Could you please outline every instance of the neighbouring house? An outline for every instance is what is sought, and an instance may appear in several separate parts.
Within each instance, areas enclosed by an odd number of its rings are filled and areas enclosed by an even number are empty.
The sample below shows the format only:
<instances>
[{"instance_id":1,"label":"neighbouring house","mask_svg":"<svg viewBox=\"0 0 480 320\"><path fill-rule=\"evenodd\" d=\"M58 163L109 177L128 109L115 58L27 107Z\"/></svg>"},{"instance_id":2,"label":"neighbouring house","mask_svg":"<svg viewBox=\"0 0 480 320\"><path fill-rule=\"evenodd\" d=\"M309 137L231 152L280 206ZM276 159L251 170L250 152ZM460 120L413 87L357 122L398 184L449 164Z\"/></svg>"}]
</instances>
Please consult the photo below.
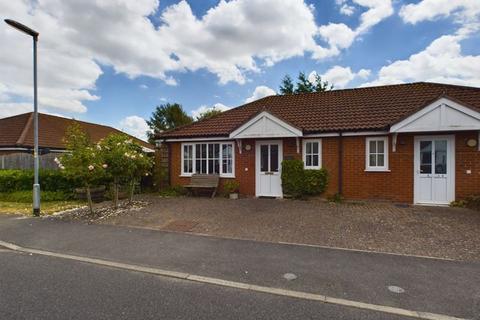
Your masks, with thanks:
<instances>
[{"instance_id":1,"label":"neighbouring house","mask_svg":"<svg viewBox=\"0 0 480 320\"><path fill-rule=\"evenodd\" d=\"M34 144L33 123L33 112L0 119L0 169L28 169L33 168L33 148ZM39 113L39 143L40 167L53 169L57 167L53 159L65 151L65 146L63 140L67 128L75 122L79 124L88 134L93 142L97 142L111 133L121 133L121 131L111 127L50 115ZM154 153L154 146L144 141L131 137L133 139L143 146L145 152Z\"/></svg>"},{"instance_id":2,"label":"neighbouring house","mask_svg":"<svg viewBox=\"0 0 480 320\"><path fill-rule=\"evenodd\" d=\"M384 199L399 202L421 204L446 204L480 192L480 88L421 82L417 83L339 90L316 93L270 96L227 111L217 116L166 132L159 133L157 137L163 157L168 156L170 185L188 184L192 173L219 174L222 182L228 179L236 179L240 184L240 193L251 196L282 197L281 174L281 162L285 159L303 159L305 168L315 169L325 167L330 177L327 195L339 193L349 199Z\"/></svg>"}]
</instances>

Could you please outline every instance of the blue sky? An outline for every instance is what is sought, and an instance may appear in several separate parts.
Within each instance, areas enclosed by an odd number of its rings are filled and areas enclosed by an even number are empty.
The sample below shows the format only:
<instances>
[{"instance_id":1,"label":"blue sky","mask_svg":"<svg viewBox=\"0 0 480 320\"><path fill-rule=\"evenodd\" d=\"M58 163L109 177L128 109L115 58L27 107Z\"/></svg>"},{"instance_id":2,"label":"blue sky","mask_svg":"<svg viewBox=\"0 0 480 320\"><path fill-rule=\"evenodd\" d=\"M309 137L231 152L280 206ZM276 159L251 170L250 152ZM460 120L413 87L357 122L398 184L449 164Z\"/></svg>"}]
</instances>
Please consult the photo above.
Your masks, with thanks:
<instances>
[{"instance_id":1,"label":"blue sky","mask_svg":"<svg viewBox=\"0 0 480 320\"><path fill-rule=\"evenodd\" d=\"M1 18L13 18L30 25L40 31L40 101L42 111L115 126L140 137L145 130L145 120L158 104L177 101L192 115L202 107L230 108L275 92L285 74L296 76L299 71L320 74L338 89L352 87L418 81L431 81L480 86L480 0L445 1L441 0L324 0L320 1L296 0L172 1L141 0L131 1L114 0L100 5L93 0L66 4L48 0L23 1L0 4ZM4 25L0 27L0 41L11 49L0 51L0 117L28 111L31 107L31 44L25 37Z\"/></svg>"}]
</instances>

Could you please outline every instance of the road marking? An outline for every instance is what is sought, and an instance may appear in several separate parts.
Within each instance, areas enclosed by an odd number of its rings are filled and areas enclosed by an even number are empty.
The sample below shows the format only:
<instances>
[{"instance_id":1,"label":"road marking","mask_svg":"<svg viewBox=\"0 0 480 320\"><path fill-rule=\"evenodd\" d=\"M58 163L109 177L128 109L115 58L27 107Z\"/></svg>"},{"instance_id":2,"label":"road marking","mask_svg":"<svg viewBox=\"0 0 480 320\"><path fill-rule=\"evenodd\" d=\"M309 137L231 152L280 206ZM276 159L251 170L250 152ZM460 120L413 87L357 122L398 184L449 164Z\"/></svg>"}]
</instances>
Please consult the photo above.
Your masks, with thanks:
<instances>
[{"instance_id":1,"label":"road marking","mask_svg":"<svg viewBox=\"0 0 480 320\"><path fill-rule=\"evenodd\" d=\"M77 261L109 267L126 270L151 274L161 276L226 287L276 295L331 304L397 315L426 320L468 320L466 319L433 313L417 311L394 307L380 305L338 298L331 297L319 294L255 285L239 282L220 279L161 269L99 259L41 250L22 247L11 243L0 240L0 246L11 250L28 253Z\"/></svg>"}]
</instances>

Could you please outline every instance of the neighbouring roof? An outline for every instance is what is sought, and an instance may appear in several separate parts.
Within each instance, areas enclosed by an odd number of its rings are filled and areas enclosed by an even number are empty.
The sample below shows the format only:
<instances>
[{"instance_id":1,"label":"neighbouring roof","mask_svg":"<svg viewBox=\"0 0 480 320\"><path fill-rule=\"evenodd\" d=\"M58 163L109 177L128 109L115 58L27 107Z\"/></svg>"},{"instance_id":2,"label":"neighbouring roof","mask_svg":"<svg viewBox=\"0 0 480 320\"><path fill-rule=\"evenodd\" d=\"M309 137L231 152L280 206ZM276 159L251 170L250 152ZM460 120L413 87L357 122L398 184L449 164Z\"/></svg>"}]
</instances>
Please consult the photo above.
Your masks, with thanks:
<instances>
[{"instance_id":1,"label":"neighbouring roof","mask_svg":"<svg viewBox=\"0 0 480 320\"><path fill-rule=\"evenodd\" d=\"M75 122L79 124L88 134L93 142L97 142L111 133L122 133L121 131L111 127L50 115L39 113L39 146L42 148L61 149L65 149L63 138L68 127ZM33 148L33 112L0 119L0 148L9 147L18 147ZM142 140L132 137L136 141L141 145L146 148L154 150L154 146Z\"/></svg>"},{"instance_id":2,"label":"neighbouring roof","mask_svg":"<svg viewBox=\"0 0 480 320\"><path fill-rule=\"evenodd\" d=\"M156 135L160 139L170 138L219 137L225 137L253 117L261 112L266 111L302 130L304 134L328 132L349 131L387 130L394 124L443 96L450 98L480 113L480 88L422 82L415 83L326 91L328 92L269 96L227 111L209 119L193 123L170 131L163 132Z\"/></svg>"}]
</instances>

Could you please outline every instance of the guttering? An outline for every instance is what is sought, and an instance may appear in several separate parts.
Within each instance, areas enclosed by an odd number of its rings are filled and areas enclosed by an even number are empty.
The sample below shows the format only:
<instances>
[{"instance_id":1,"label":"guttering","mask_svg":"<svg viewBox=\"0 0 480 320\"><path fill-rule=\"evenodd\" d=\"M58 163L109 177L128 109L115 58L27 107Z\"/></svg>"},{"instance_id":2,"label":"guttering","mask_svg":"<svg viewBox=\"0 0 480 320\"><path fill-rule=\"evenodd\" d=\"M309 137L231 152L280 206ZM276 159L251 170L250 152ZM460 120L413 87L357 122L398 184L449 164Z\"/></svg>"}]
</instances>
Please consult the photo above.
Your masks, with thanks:
<instances>
[{"instance_id":1,"label":"guttering","mask_svg":"<svg viewBox=\"0 0 480 320\"><path fill-rule=\"evenodd\" d=\"M387 135L391 133L388 131L353 131L351 132L344 132L338 133L338 132L311 134L306 134L302 137L307 138L312 138L331 137L337 137L341 135L344 136L366 136L383 135Z\"/></svg>"},{"instance_id":2,"label":"guttering","mask_svg":"<svg viewBox=\"0 0 480 320\"><path fill-rule=\"evenodd\" d=\"M17 147L0 147L0 151L33 151L33 148ZM62 149L54 149L44 148L40 148L41 151L47 149L49 149L49 153L65 153L69 151Z\"/></svg>"},{"instance_id":3,"label":"guttering","mask_svg":"<svg viewBox=\"0 0 480 320\"><path fill-rule=\"evenodd\" d=\"M175 138L167 139L169 138L163 139L158 139L157 138L156 143L169 142L180 142L199 141L233 141L234 139L227 137L215 137L195 138L190 138L186 137L184 138Z\"/></svg>"}]
</instances>

